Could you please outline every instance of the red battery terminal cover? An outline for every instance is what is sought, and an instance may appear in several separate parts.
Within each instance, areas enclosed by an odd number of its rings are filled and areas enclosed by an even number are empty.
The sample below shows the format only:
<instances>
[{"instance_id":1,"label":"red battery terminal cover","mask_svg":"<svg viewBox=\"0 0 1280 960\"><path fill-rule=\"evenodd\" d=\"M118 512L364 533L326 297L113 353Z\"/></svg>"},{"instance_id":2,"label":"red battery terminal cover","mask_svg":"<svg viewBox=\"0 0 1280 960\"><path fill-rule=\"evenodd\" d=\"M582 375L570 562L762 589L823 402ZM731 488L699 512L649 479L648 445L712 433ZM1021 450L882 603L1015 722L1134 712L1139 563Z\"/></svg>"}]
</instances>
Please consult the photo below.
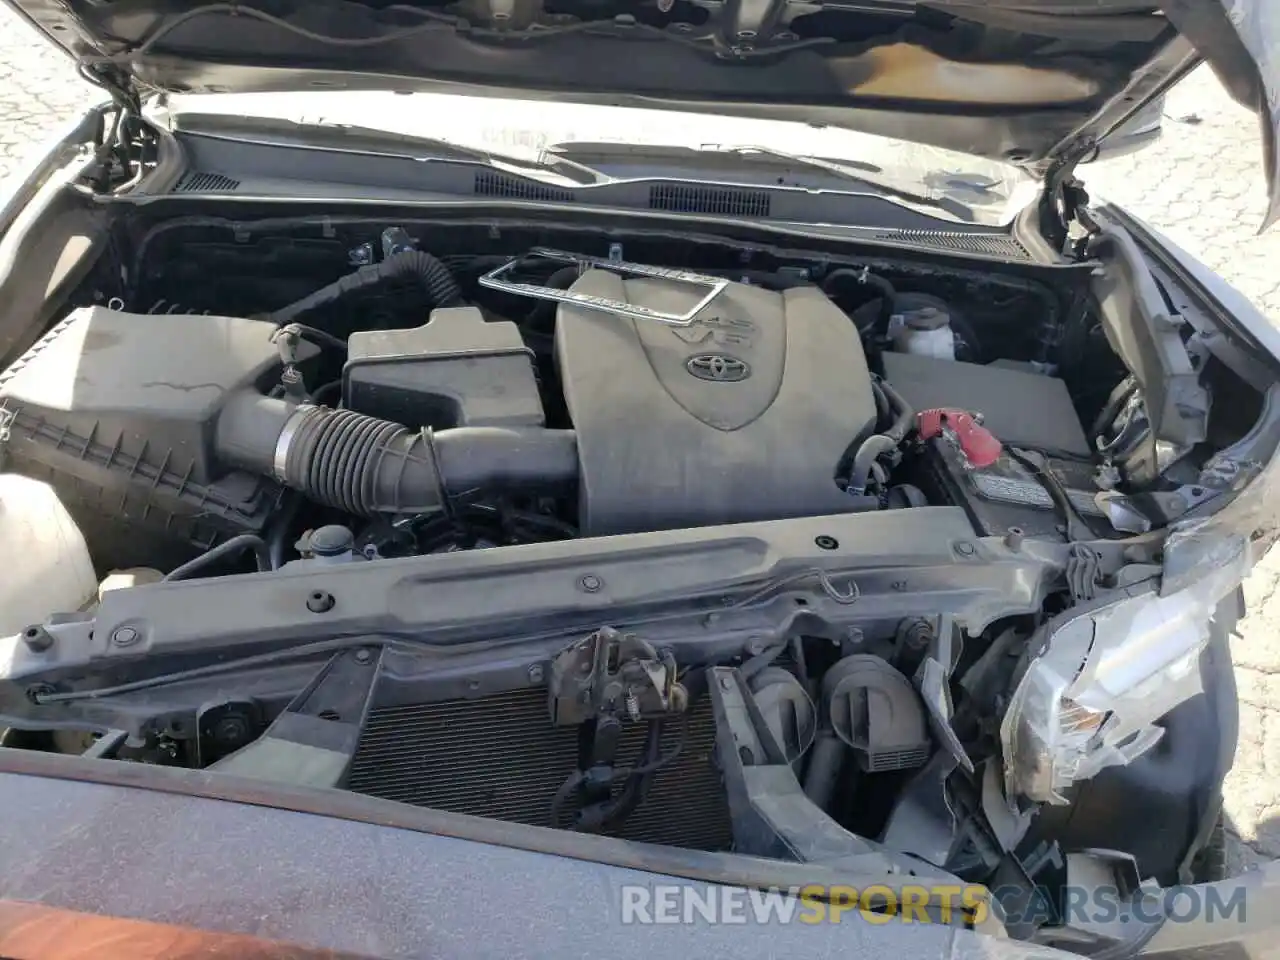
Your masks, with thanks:
<instances>
[{"instance_id":1,"label":"red battery terminal cover","mask_svg":"<svg viewBox=\"0 0 1280 960\"><path fill-rule=\"evenodd\" d=\"M970 412L954 408L934 408L918 412L917 428L920 438L925 441L941 436L948 440L962 455L967 465L973 469L981 469L992 465L998 461L1002 452L1002 446L999 440L979 422L979 418Z\"/></svg>"}]
</instances>

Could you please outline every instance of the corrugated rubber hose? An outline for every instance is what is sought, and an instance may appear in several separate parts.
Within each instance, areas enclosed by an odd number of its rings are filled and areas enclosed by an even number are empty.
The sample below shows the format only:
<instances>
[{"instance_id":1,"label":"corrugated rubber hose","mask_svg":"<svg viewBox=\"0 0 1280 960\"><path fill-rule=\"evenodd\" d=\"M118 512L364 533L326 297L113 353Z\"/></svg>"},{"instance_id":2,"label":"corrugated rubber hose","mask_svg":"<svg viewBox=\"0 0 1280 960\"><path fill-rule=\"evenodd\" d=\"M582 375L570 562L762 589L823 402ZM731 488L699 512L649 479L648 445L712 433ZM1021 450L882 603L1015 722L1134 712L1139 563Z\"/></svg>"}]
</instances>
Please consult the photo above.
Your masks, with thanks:
<instances>
[{"instance_id":1,"label":"corrugated rubber hose","mask_svg":"<svg viewBox=\"0 0 1280 960\"><path fill-rule=\"evenodd\" d=\"M450 307L463 305L460 288L447 267L438 259L423 251L409 250L391 255L379 263L364 266L303 298L268 314L267 319L279 325L283 325L310 311L333 302L351 293L369 288L397 278L412 278L419 281L435 307Z\"/></svg>"},{"instance_id":2,"label":"corrugated rubber hose","mask_svg":"<svg viewBox=\"0 0 1280 960\"><path fill-rule=\"evenodd\" d=\"M217 447L226 462L275 478L314 501L357 515L396 514L428 514L445 509L450 499L477 490L565 492L579 477L575 432L537 428L461 427L439 431L415 430L393 422L349 411L309 405L293 406L283 400L245 392L227 405L217 427Z\"/></svg>"}]
</instances>

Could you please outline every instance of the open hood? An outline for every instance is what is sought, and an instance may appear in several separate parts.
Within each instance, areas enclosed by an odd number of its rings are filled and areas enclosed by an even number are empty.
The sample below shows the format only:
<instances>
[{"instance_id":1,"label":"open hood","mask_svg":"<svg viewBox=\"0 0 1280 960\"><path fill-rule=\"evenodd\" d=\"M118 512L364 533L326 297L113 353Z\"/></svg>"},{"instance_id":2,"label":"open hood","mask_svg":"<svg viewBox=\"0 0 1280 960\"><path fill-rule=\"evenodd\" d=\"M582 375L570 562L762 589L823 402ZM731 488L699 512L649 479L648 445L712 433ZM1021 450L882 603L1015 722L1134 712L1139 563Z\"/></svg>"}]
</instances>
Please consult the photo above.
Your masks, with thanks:
<instances>
[{"instance_id":1,"label":"open hood","mask_svg":"<svg viewBox=\"0 0 1280 960\"><path fill-rule=\"evenodd\" d=\"M834 125L1011 161L1053 180L1203 59L1211 64L1234 97L1261 117L1271 200L1264 227L1280 216L1275 126L1280 122L1280 11L1273 0L1170 0L1158 5L1132 0L581 0L250 0L245 4L192 0L6 0L107 86L132 97L142 88L189 92L385 88L680 109Z\"/></svg>"}]
</instances>

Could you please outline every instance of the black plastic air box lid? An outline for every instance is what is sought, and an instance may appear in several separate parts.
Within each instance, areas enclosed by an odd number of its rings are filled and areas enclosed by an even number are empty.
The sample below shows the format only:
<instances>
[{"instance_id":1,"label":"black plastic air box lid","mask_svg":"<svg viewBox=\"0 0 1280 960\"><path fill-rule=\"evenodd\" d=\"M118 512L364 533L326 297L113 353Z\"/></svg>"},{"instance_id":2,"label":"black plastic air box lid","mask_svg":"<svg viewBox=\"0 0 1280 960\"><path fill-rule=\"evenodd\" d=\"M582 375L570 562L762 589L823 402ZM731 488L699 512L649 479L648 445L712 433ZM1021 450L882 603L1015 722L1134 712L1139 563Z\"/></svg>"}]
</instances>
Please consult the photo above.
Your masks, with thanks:
<instances>
[{"instance_id":1,"label":"black plastic air box lid","mask_svg":"<svg viewBox=\"0 0 1280 960\"><path fill-rule=\"evenodd\" d=\"M427 324L414 328L354 332L348 339L348 357L343 376L343 400L350 409L415 427L492 426L542 426L545 420L532 359L515 323L507 321L487 321L476 307L436 308Z\"/></svg>"},{"instance_id":2,"label":"black plastic air box lid","mask_svg":"<svg viewBox=\"0 0 1280 960\"><path fill-rule=\"evenodd\" d=\"M1065 384L1061 380L1041 374L994 365L981 365L899 353L885 353L882 357L886 379L917 411L940 407L953 407L983 414L985 426L1003 443L1088 457L1091 450Z\"/></svg>"},{"instance_id":3,"label":"black plastic air box lid","mask_svg":"<svg viewBox=\"0 0 1280 960\"><path fill-rule=\"evenodd\" d=\"M0 377L0 409L19 426L28 425L42 435L56 430L59 446L104 446L123 459L134 458L196 483L208 483L222 472L213 458L212 439L217 417L230 394L242 388L267 385L279 363L273 323L236 317L132 314L103 307L78 308L44 336ZM319 351L312 344L299 344L299 358L307 361Z\"/></svg>"}]
</instances>

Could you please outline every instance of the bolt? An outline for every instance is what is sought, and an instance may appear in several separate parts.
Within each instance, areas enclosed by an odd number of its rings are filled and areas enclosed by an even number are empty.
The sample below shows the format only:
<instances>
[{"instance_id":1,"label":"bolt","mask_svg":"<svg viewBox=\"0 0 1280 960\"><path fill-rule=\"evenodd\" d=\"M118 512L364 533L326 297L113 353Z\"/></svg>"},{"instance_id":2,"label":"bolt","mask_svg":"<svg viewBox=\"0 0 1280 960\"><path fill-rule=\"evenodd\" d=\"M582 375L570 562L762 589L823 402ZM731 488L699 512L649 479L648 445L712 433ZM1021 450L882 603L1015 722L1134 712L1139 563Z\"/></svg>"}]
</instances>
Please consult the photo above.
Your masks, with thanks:
<instances>
[{"instance_id":1,"label":"bolt","mask_svg":"<svg viewBox=\"0 0 1280 960\"><path fill-rule=\"evenodd\" d=\"M746 650L749 655L753 656L757 656L763 653L766 648L766 644L764 638L758 636L749 638L746 645Z\"/></svg>"},{"instance_id":2,"label":"bolt","mask_svg":"<svg viewBox=\"0 0 1280 960\"><path fill-rule=\"evenodd\" d=\"M973 556L976 551L975 545L967 541L960 541L955 546L956 552L963 556Z\"/></svg>"},{"instance_id":3,"label":"bolt","mask_svg":"<svg viewBox=\"0 0 1280 960\"><path fill-rule=\"evenodd\" d=\"M310 593L306 602L307 609L314 613L324 613L332 610L336 603L336 601L332 594L324 591L317 590Z\"/></svg>"},{"instance_id":4,"label":"bolt","mask_svg":"<svg viewBox=\"0 0 1280 960\"><path fill-rule=\"evenodd\" d=\"M372 658L371 652L365 648L360 648L355 651L354 656L355 661L360 664L368 664Z\"/></svg>"},{"instance_id":5,"label":"bolt","mask_svg":"<svg viewBox=\"0 0 1280 960\"><path fill-rule=\"evenodd\" d=\"M852 644L861 644L864 639L864 632L861 628L855 627L848 627L845 632L845 637L846 641Z\"/></svg>"},{"instance_id":6,"label":"bolt","mask_svg":"<svg viewBox=\"0 0 1280 960\"><path fill-rule=\"evenodd\" d=\"M838 548L839 544L837 539L828 535L821 535L815 538L815 545L821 549L826 550L834 550Z\"/></svg>"},{"instance_id":7,"label":"bolt","mask_svg":"<svg viewBox=\"0 0 1280 960\"><path fill-rule=\"evenodd\" d=\"M23 636L24 642L32 652L41 652L50 648L53 643L53 636L37 624L24 629Z\"/></svg>"},{"instance_id":8,"label":"bolt","mask_svg":"<svg viewBox=\"0 0 1280 960\"><path fill-rule=\"evenodd\" d=\"M603 584L601 579L597 576L592 574L586 574L581 577L579 581L579 585L585 592L592 593L598 592L601 588Z\"/></svg>"},{"instance_id":9,"label":"bolt","mask_svg":"<svg viewBox=\"0 0 1280 960\"><path fill-rule=\"evenodd\" d=\"M544 678L544 666L540 663L536 663L529 666L527 672L528 679L531 684L540 684Z\"/></svg>"},{"instance_id":10,"label":"bolt","mask_svg":"<svg viewBox=\"0 0 1280 960\"><path fill-rule=\"evenodd\" d=\"M467 681L467 686L470 691L478 691L481 685L479 679L471 679Z\"/></svg>"},{"instance_id":11,"label":"bolt","mask_svg":"<svg viewBox=\"0 0 1280 960\"><path fill-rule=\"evenodd\" d=\"M213 737L220 745L233 745L247 739L247 728L242 718L235 716L227 716L217 722L213 731Z\"/></svg>"},{"instance_id":12,"label":"bolt","mask_svg":"<svg viewBox=\"0 0 1280 960\"><path fill-rule=\"evenodd\" d=\"M135 628L124 626L116 629L111 636L111 642L117 646L126 647L135 643L140 639L140 635Z\"/></svg>"},{"instance_id":13,"label":"bolt","mask_svg":"<svg viewBox=\"0 0 1280 960\"><path fill-rule=\"evenodd\" d=\"M727 690L732 688L732 683L730 678L726 676L727 677L722 677L720 683L722 688Z\"/></svg>"}]
</instances>

